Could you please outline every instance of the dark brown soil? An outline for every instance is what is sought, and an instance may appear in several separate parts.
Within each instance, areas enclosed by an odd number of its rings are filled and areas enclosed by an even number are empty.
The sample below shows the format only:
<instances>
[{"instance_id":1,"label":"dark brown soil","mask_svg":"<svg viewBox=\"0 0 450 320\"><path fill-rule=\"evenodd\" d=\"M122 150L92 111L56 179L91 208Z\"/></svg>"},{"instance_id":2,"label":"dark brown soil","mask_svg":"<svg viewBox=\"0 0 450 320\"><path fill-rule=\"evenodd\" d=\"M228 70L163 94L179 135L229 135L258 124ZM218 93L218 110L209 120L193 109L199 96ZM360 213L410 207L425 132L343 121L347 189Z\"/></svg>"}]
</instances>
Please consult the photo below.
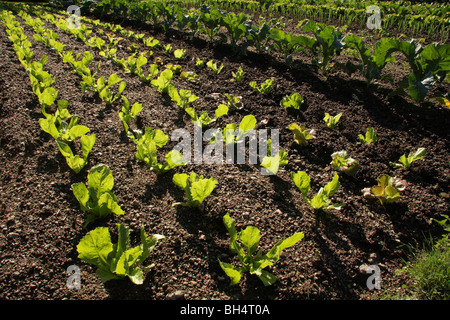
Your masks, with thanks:
<instances>
[{"instance_id":1,"label":"dark brown soil","mask_svg":"<svg viewBox=\"0 0 450 320\"><path fill-rule=\"evenodd\" d=\"M165 300L182 290L184 299L254 299L277 300L310 299L369 299L372 292L366 288L367 275L359 272L363 264L377 264L382 271L382 290L402 291L402 285L410 281L397 273L410 247L420 246L429 235L440 236L441 228L431 220L449 211L449 110L430 102L419 105L403 97L384 99L392 87L382 81L367 87L362 77L334 71L326 78L311 67L308 56L298 56L290 69L273 57L249 53L245 56L235 56L227 45L215 45L174 32L166 33L138 26L128 27L154 36L162 42L187 50L186 60L178 61L160 49L153 50L166 63L175 63L198 74L200 82L195 85L176 78L176 88L191 89L200 99L194 104L198 110L206 110L211 116L220 102L210 97L214 93L229 93L242 96L245 109L231 112L213 125L218 129L251 113L257 118L260 128L280 128L280 147L288 153L289 163L275 176L262 176L258 165L187 165L158 176L135 158L135 146L125 135L117 113L121 106L119 102L109 107L91 93L82 94L79 77L51 50L33 40L33 32L20 17L15 17L25 28L37 61L45 54L49 57L45 69L54 76L60 99L69 100L69 110L97 135L97 142L89 157L89 164L78 174L73 173L58 150L54 140L39 128L40 107L31 87L28 75L18 60L3 27L0 32L1 165L0 202L1 299L101 299L140 299ZM126 279L102 283L95 273L95 267L80 260L75 246L88 231L98 226L108 226L114 238L116 222L129 226L134 242L142 224L148 233L163 234L167 240L158 244L148 260L156 265L140 287ZM259 228L262 234L261 247L267 251L275 242L301 231L306 237L295 246L284 251L279 262L269 269L279 278L273 286L265 287L256 276L245 275L239 285L231 287L217 260L237 264L237 257L229 249L229 238L221 218L228 213L236 220L238 230L248 225ZM193 124L185 113L149 85L142 84L137 77L124 74L121 68L96 55L92 67L102 59L101 75L117 74L128 83L124 94L132 103L141 102L145 106L136 123L139 128L149 127L162 129L169 137L177 127L192 130ZM114 190L125 216L112 216L83 229L85 217L70 188L74 182L86 182L88 169L99 163L107 164L113 172L115 183ZM340 175L341 186L332 201L347 203L342 210L316 214L305 202L289 176L291 171L304 170L310 175L314 192L330 180L334 173L330 167L331 153L344 149L361 163L361 168L355 178ZM172 182L173 173L192 171L218 179L218 186L206 200L204 211L172 206L174 202L182 201L185 195ZM408 186L399 202L384 207L362 197L361 189L374 185L382 173L408 180ZM316 129L317 135L306 148L295 146L292 134L286 128L292 121ZM419 147L427 148L427 157L413 164L410 170L392 169L388 163ZM307 109L303 112L288 112L278 104L284 96L298 91L304 98ZM74 53L92 49L51 25L47 24ZM253 80L259 83L272 77L276 88L267 97L253 92L248 83ZM66 284L70 264L81 267L81 289L68 290ZM216 76L207 68L199 69L194 66L197 57L207 61L211 59L225 65L223 72ZM360 144L357 137L369 127L376 128L380 141L371 147ZM326 111L332 114L343 113L341 125L329 131L322 119ZM229 81L240 65L246 74L240 83ZM405 72L400 62L389 67L389 72L398 77ZM123 39L120 55L129 56L130 39ZM176 144L172 141L161 152L167 152Z\"/></svg>"}]
</instances>

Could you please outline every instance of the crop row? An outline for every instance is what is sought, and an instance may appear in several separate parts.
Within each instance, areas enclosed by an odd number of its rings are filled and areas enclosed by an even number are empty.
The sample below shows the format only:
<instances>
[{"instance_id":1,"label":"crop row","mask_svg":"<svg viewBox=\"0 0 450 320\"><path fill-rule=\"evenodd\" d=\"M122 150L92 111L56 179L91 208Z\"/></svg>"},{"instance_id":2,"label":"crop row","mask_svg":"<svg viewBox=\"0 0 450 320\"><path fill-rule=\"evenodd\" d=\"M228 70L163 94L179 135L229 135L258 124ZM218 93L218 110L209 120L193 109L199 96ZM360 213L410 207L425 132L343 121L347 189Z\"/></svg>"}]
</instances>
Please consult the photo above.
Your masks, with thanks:
<instances>
[{"instance_id":1,"label":"crop row","mask_svg":"<svg viewBox=\"0 0 450 320\"><path fill-rule=\"evenodd\" d=\"M219 8L223 10L235 12L247 12L253 15L258 14L268 16L280 16L298 19L309 19L326 23L333 23L337 21L342 25L350 25L355 22L364 28L375 12L367 9L372 5L376 6L382 28L386 30L394 30L398 32L426 33L437 39L448 39L448 26L450 22L449 13L443 5L437 4L421 4L413 5L407 2L394 3L389 1L372 3L357 1L324 1L317 3L306 0L294 1L250 1L246 0L228 1L219 1L215 0L201 1L193 0L187 1L173 0L153 1L188 8L199 8L203 5ZM133 12L143 9L148 9L148 5L143 5L140 1L134 2L119 0L112 1L108 0L94 4L89 1L78 1L84 12L92 9L95 14L101 17L108 15L125 18Z\"/></svg>"}]
</instances>

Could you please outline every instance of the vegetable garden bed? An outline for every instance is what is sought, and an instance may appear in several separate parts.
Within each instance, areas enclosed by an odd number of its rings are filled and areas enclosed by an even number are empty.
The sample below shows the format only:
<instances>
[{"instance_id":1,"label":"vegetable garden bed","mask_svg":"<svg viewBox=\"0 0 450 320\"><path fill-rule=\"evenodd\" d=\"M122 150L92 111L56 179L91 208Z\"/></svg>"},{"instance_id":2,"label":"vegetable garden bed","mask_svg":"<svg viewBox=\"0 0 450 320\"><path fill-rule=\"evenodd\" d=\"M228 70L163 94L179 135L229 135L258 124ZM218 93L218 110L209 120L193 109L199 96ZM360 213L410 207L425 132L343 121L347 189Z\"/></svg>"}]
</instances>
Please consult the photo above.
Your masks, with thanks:
<instances>
[{"instance_id":1,"label":"vegetable garden bed","mask_svg":"<svg viewBox=\"0 0 450 320\"><path fill-rule=\"evenodd\" d=\"M83 21L93 31L88 38L95 36L105 40L104 49L111 38L122 37L117 46L117 59L127 59L135 52L152 51L144 70L154 63L161 72L170 64L197 75L196 82L181 78L175 69L172 81L176 89L188 89L199 98L190 105L212 117L218 106L229 103L224 94L241 97L242 107L234 108L228 104L228 111L209 126L223 129L229 123L239 124L246 115L254 115L257 129L280 129L280 150L286 152L288 162L274 175L262 175L260 164L188 164L174 167L163 173L152 172L145 162L136 158L137 147L125 130L119 115L125 96L131 104L142 103L142 109L131 122L132 129L157 128L169 137L168 143L158 149L159 161L178 143L169 138L176 129L184 128L193 134L195 125L188 113L177 105L168 93L161 93L149 82L145 82L88 44L43 17L48 14L64 21L68 18L55 12L34 11L32 6L11 13L32 45L33 61L47 60L42 68L53 77L59 100L67 100L69 113L79 117L79 124L89 128L88 137L95 134L96 140L79 172L72 170L52 136L41 129L42 103L32 89L29 74L20 61L3 22L0 33L1 77L0 141L1 149L0 217L1 281L3 299L142 299L163 300L181 296L187 299L369 299L376 293L393 290L400 294L409 279L397 272L408 253L408 246L420 246L430 234L439 238L443 230L433 219L440 220L449 209L449 108L432 99L419 103L406 96L385 97L395 88L388 82L376 81L369 86L360 72L350 75L336 68L323 75L311 62L307 53L294 53L292 65L286 65L281 53L261 54L249 50L246 55L237 54L231 45L207 41L205 36L192 37L172 29L166 32L148 25L123 23L122 28L159 40L162 46L152 48L116 29ZM97 266L80 259L77 247L88 232L101 227L109 229L112 243L119 241L117 223L130 228L130 246L139 246L141 226L150 235L162 235L143 265L155 264L138 286L127 278L103 282L96 273ZM265 254L279 241L301 232L305 236L297 243L283 250L278 261L267 268L278 280L268 287L254 275L243 273L239 283L233 286L218 261L239 265L238 256L230 250L230 233L223 223L226 214L235 219L237 232L253 225L261 232L260 247ZM127 84L121 95L109 105L95 93L82 90L82 79L57 51L34 35L46 36L26 21L36 23L39 14L43 29L53 31L67 51L84 56L87 50L94 56L88 66L97 79L115 74ZM114 179L112 191L124 214L112 214L85 225L87 214L74 196L73 185L78 182L87 185L89 170L99 164L107 164ZM339 186L330 197L333 204L346 203L338 210L315 210L305 199L292 174L303 170L311 180L310 198L334 178L336 171L331 165L332 154L343 150L360 163L355 176L339 173ZM191 172L218 180L214 190L205 199L202 208L172 205L186 200L185 192L173 182L174 174ZM386 204L363 197L363 189L377 185L377 179L384 174L408 182L399 200ZM381 270L382 288L379 292L367 289L366 265L377 265ZM289 127L293 122L315 131L305 146L298 145ZM426 148L426 156L412 163L410 168L396 168L390 164L420 148ZM396 80L408 73L400 53L396 63L389 63L384 71ZM297 92L304 99L300 111L279 105L283 98ZM67 269L73 265L80 268L81 288L69 289ZM257 92L249 85L254 80L258 85L273 78L272 90L265 94ZM368 145L359 141L369 128L376 130L378 142ZM324 120L325 113L342 115L336 127L329 129ZM443 82L431 91L446 94L449 82ZM205 64L211 60L224 68L217 74ZM175 49L185 49L183 59L174 58ZM233 79L240 67L244 73L240 82ZM82 154L79 141L74 141L74 152ZM52 114L56 111L56 101L45 110ZM340 55L335 61L346 62L350 57ZM170 43L172 50L164 50Z\"/></svg>"}]
</instances>

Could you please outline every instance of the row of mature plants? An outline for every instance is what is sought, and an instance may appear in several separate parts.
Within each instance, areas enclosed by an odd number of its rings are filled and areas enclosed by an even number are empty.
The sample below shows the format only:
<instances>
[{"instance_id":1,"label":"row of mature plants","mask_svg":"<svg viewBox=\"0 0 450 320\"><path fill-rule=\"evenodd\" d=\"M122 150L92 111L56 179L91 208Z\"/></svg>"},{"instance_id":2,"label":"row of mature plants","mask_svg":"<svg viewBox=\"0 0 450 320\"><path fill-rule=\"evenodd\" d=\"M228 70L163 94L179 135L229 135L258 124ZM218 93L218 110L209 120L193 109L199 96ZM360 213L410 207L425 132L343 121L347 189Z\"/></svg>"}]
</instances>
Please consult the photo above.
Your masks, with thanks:
<instances>
[{"instance_id":1,"label":"row of mature plants","mask_svg":"<svg viewBox=\"0 0 450 320\"><path fill-rule=\"evenodd\" d=\"M214 0L204 1L156 0L166 4L189 8L199 8L203 5L213 6L227 11L244 12L269 16L280 16L298 19L310 19L324 23L333 23L337 21L342 25L350 25L355 22L365 29L369 20L373 19L375 13L383 29L398 32L406 32L414 34L421 34L425 33L437 39L448 39L448 26L450 22L449 12L443 4L426 4L412 5L408 3L398 3L373 1L369 2L353 1L327 1L323 3L310 3L310 1L293 1L288 2L280 1L249 1L245 0L231 1L220 1ZM110 14L120 17L126 18L130 11L135 11L144 5L138 1L130 3L133 9L129 9L123 0L107 0L99 1L86 0L75 2L80 5L84 13L90 10L102 16Z\"/></svg>"},{"instance_id":2,"label":"row of mature plants","mask_svg":"<svg viewBox=\"0 0 450 320\"><path fill-rule=\"evenodd\" d=\"M420 103L424 102L428 96L432 98L445 99L439 94L430 96L429 93L439 84L443 83L450 69L450 44L432 43L425 46L416 40L406 41L388 38L383 38L376 42L373 49L366 43L364 38L353 34L345 34L340 28L311 21L306 21L300 26L304 34L298 35L287 32L280 28L272 27L265 20L255 24L249 15L242 13L236 14L232 12L226 13L216 8L203 5L200 9L187 11L176 5L170 5L163 2L141 2L136 9L127 13L128 17L140 21L150 21L154 26L167 30L172 27L192 35L202 34L211 41L219 40L224 42L228 42L236 52L245 53L251 46L259 53L278 52L287 64L291 65L293 61L293 55L299 51L311 56L311 61L322 73L326 74L333 68L340 68L350 75L356 72L362 74L368 85L377 80L383 80L389 82L397 88L387 96L404 95ZM395 53L400 53L406 58L409 66L409 73L401 80L396 82L391 75L384 72L388 63L395 63ZM335 63L335 58L346 49L351 49L357 52L359 62Z\"/></svg>"},{"instance_id":3,"label":"row of mature plants","mask_svg":"<svg viewBox=\"0 0 450 320\"><path fill-rule=\"evenodd\" d=\"M120 277L127 276L135 283L143 283L143 270L137 267L145 259L162 236L158 235L149 238L141 231L142 244L138 247L128 249L128 232L125 227L118 225L119 240L117 244L111 244L109 232L106 228L98 228L88 233L78 246L81 259L98 266L97 273L103 281ZM242 271L258 275L265 285L272 284L277 278L263 269L279 259L280 251L294 244L303 238L303 234L299 233L278 243L267 253L256 252L260 240L259 231L253 227L247 227L238 235L234 227L234 220L227 215L224 218L224 223L231 237L230 248L237 253L242 266L236 267L221 261L220 266L230 278L232 284L239 283ZM123 214L112 191L113 179L111 172L106 166L96 166L89 171L88 180L88 188L83 184L73 184L73 190L83 211L90 212L86 224L100 218L104 218L110 213ZM169 139L161 130L145 128L145 134L135 135L138 131L133 131L132 140L141 142L137 147L137 157L146 162L149 167L157 173L168 171L175 167L167 167L173 157L166 156L166 165L159 165L156 155L157 147L162 147ZM291 173L292 179L307 203L317 210L339 209L344 204L332 204L330 198L339 188L338 174L316 194L310 197L310 179L305 172ZM185 191L187 201L179 204L195 207L200 206L205 198L212 192L217 181L213 178L208 179L192 174L175 174L172 181ZM400 199L399 191L403 190L405 185L403 181L385 176L379 178L378 186L368 189L364 195L378 198L382 204ZM252 115L248 115L238 124L228 125L222 132L225 143L238 143L257 122ZM344 154L333 155L334 169L349 174L354 171L355 161ZM127 127L142 107L137 104L132 106L124 100L124 106L119 113L119 118L123 121L125 131L130 132ZM325 120L330 128L336 127L340 117L327 116ZM292 127L297 141L309 140L307 136L302 136L303 130ZM361 136L361 141L376 141L376 135L368 130L365 137ZM229 135L226 129L238 129L238 136ZM297 96L285 100L286 105L295 104ZM56 42L52 42L51 47L55 49L61 46ZM174 93L168 90L162 93L174 97ZM404 161L413 162L409 157L404 157ZM277 161L276 170L283 161ZM92 248L101 242L101 247Z\"/></svg>"}]
</instances>

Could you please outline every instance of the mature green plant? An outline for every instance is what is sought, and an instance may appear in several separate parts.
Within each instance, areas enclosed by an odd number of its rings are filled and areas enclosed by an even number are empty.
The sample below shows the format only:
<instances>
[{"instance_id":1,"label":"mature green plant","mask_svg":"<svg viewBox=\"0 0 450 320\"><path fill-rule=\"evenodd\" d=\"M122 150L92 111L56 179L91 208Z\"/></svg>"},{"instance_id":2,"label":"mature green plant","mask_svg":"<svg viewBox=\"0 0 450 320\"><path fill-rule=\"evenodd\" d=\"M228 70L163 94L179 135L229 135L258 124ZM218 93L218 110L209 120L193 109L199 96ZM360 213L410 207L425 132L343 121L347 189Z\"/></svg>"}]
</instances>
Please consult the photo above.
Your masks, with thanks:
<instances>
[{"instance_id":1,"label":"mature green plant","mask_svg":"<svg viewBox=\"0 0 450 320\"><path fill-rule=\"evenodd\" d=\"M306 172L302 171L298 171L297 173L291 171L291 177L294 183L300 191L305 201L316 211L321 210L327 210L334 209L338 210L346 204L344 203L334 204L330 204L331 200L330 198L338 189L340 185L339 181L339 177L337 173L334 174L332 181L325 185L325 187L320 188L317 194L315 194L313 198L309 199L308 194L311 188L310 179Z\"/></svg>"},{"instance_id":2,"label":"mature green plant","mask_svg":"<svg viewBox=\"0 0 450 320\"><path fill-rule=\"evenodd\" d=\"M114 179L111 170L107 165L99 164L90 169L88 175L88 184L89 190L84 183L76 183L72 185L73 193L80 204L81 210L88 213L84 226L86 226L96 220L104 218L110 214L113 213L117 215L123 215L124 213L117 201L117 196L111 192L114 186Z\"/></svg>"},{"instance_id":3,"label":"mature green plant","mask_svg":"<svg viewBox=\"0 0 450 320\"><path fill-rule=\"evenodd\" d=\"M313 39L303 35L299 36L295 36L280 29L276 28L271 28L269 32L270 34L270 38L273 42L273 47L279 51L283 56L286 62L286 63L290 64L292 61L292 54L301 50L305 51L304 47L308 48L312 46L314 42Z\"/></svg>"},{"instance_id":4,"label":"mature green plant","mask_svg":"<svg viewBox=\"0 0 450 320\"><path fill-rule=\"evenodd\" d=\"M399 192L404 190L407 186L407 182L395 177L391 177L387 175L382 175L377 178L378 185L371 187L363 189L362 191L365 198L374 199L378 199L382 205L388 204L394 202L398 200L402 197Z\"/></svg>"},{"instance_id":5,"label":"mature green plant","mask_svg":"<svg viewBox=\"0 0 450 320\"><path fill-rule=\"evenodd\" d=\"M397 94L409 95L414 101L423 102L429 92L436 83L442 83L447 75L450 71L450 45L433 43L423 47L416 41L404 41L394 40L388 43L390 44L389 53L400 52L406 57L410 67L410 73L407 75L397 84L398 88L387 97Z\"/></svg>"},{"instance_id":6,"label":"mature green plant","mask_svg":"<svg viewBox=\"0 0 450 320\"><path fill-rule=\"evenodd\" d=\"M399 159L399 163L390 162L390 165L395 168L402 168L407 169L411 167L412 162L419 160L426 156L426 152L427 153L425 148L419 148L414 152L410 152L408 156L406 158L406 155L402 155Z\"/></svg>"},{"instance_id":7,"label":"mature green plant","mask_svg":"<svg viewBox=\"0 0 450 320\"><path fill-rule=\"evenodd\" d=\"M174 174L173 179L174 184L181 188L185 193L187 200L186 202L178 202L173 204L173 206L179 205L193 207L199 207L202 205L205 198L210 195L218 181L212 177L207 179L202 175L198 175L194 172L191 172L190 175L183 173L178 173Z\"/></svg>"},{"instance_id":8,"label":"mature green plant","mask_svg":"<svg viewBox=\"0 0 450 320\"><path fill-rule=\"evenodd\" d=\"M153 267L153 264L142 268L142 263L147 259L159 240L165 240L164 236L157 234L150 236L146 234L143 226L140 231L140 238L141 244L133 248L129 248L129 228L120 224L116 224L118 232L118 242L113 244L111 241L111 236L107 227L99 227L87 233L81 240L77 246L78 258L97 267L96 273L104 283L113 279L122 279L127 277L135 284L142 285L145 277L144 273Z\"/></svg>"},{"instance_id":9,"label":"mature green plant","mask_svg":"<svg viewBox=\"0 0 450 320\"><path fill-rule=\"evenodd\" d=\"M359 170L360 166L358 161L350 157L346 151L342 149L342 151L335 152L331 155L332 159L331 165L332 169L338 171L338 172L342 172L350 176L354 176L358 170Z\"/></svg>"},{"instance_id":10,"label":"mature green plant","mask_svg":"<svg viewBox=\"0 0 450 320\"><path fill-rule=\"evenodd\" d=\"M261 249L257 251L261 239L260 230L252 226L248 226L238 234L235 228L235 220L227 214L223 218L224 224L230 236L230 248L233 252L237 253L241 266L236 267L231 264L218 260L221 267L230 279L230 285L235 285L240 282L242 273L248 272L257 276L262 281L265 286L271 285L276 282L277 278L276 276L264 269L272 265L279 260L282 251L294 245L304 237L303 233L299 232L286 239L278 241L266 254L263 254Z\"/></svg>"},{"instance_id":11,"label":"mature green plant","mask_svg":"<svg viewBox=\"0 0 450 320\"><path fill-rule=\"evenodd\" d=\"M253 25L251 19L247 24L247 39L250 45L253 45L259 53L265 52L269 50L268 42L270 39L270 31L271 29L269 25L265 22L258 26Z\"/></svg>"},{"instance_id":12,"label":"mature green plant","mask_svg":"<svg viewBox=\"0 0 450 320\"><path fill-rule=\"evenodd\" d=\"M356 65L350 61L347 61L346 64L337 63L336 65L342 68L349 74L351 74L358 70L362 73L366 80L367 84L371 83L376 79L381 78L382 71L389 62L395 62L395 57L391 55L391 43L392 39L386 38L380 39L376 44L373 53L366 45L363 38L355 35L349 35L344 38L345 46L346 48L350 48L356 50L359 56L361 63Z\"/></svg>"},{"instance_id":13,"label":"mature green plant","mask_svg":"<svg viewBox=\"0 0 450 320\"><path fill-rule=\"evenodd\" d=\"M327 26L321 23L317 23L310 21L302 27L302 31L314 33L315 41L309 41L305 46L310 49L314 56L313 59L313 64L317 65L323 73L326 73L334 56L340 53L344 48L343 35L341 31L332 26Z\"/></svg>"},{"instance_id":14,"label":"mature green plant","mask_svg":"<svg viewBox=\"0 0 450 320\"><path fill-rule=\"evenodd\" d=\"M202 27L199 29L206 34L210 41L214 41L214 40L219 34L220 29L222 25L223 13L219 10L215 8L210 9L210 8L206 6L201 6L200 22L202 23Z\"/></svg>"}]
</instances>

